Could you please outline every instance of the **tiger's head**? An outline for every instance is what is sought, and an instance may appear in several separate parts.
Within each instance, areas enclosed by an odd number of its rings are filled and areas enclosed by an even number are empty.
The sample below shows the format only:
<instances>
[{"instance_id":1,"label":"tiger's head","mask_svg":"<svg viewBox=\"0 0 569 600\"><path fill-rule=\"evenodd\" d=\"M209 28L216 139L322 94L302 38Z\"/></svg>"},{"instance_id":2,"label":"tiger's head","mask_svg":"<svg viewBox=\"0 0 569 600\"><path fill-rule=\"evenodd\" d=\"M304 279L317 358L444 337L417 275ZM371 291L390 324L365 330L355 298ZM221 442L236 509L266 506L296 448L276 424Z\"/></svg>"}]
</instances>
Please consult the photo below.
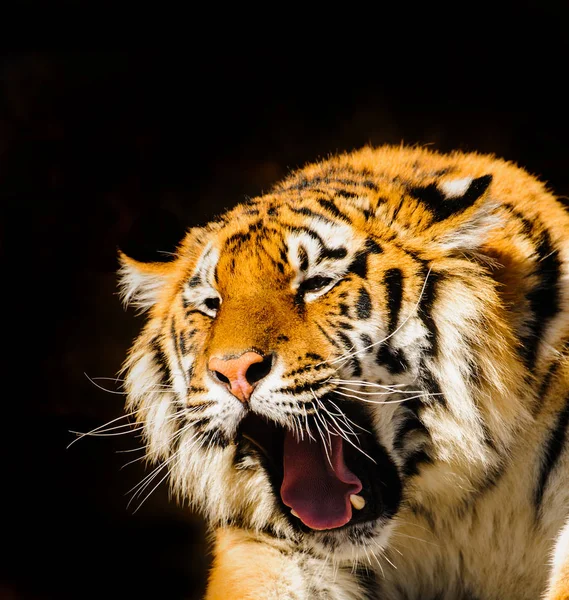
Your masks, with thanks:
<instances>
[{"instance_id":1,"label":"tiger's head","mask_svg":"<svg viewBox=\"0 0 569 600\"><path fill-rule=\"evenodd\" d=\"M420 182L390 177L362 168L368 149L359 158L339 157L292 175L269 194L240 205L206 227L190 229L171 262L145 264L120 254L123 298L150 313L125 365L128 406L142 425L149 459L166 464L174 493L202 513L213 526L233 524L286 537L322 553L348 557L367 543L384 544L401 507L439 499L460 503L468 486L480 482L501 458L501 449L512 435L523 410L507 393L525 384L521 365L513 355L512 324L499 294L491 248L501 221L499 207L490 197L491 176L421 175Z\"/></svg>"}]
</instances>

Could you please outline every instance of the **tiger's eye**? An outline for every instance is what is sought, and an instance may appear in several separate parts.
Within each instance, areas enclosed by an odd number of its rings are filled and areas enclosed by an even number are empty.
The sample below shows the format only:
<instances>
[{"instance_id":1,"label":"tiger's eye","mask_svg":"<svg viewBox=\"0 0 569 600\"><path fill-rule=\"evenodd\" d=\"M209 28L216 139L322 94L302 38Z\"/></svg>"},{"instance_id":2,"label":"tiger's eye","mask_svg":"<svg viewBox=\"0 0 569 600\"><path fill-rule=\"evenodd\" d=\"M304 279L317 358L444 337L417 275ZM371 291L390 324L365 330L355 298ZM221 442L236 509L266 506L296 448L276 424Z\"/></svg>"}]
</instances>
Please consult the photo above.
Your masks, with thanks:
<instances>
[{"instance_id":1,"label":"tiger's eye","mask_svg":"<svg viewBox=\"0 0 569 600\"><path fill-rule=\"evenodd\" d=\"M331 278L322 276L316 276L305 280L301 283L299 287L299 291L304 292L311 292L320 290L324 288L330 284L332 280Z\"/></svg>"}]
</instances>

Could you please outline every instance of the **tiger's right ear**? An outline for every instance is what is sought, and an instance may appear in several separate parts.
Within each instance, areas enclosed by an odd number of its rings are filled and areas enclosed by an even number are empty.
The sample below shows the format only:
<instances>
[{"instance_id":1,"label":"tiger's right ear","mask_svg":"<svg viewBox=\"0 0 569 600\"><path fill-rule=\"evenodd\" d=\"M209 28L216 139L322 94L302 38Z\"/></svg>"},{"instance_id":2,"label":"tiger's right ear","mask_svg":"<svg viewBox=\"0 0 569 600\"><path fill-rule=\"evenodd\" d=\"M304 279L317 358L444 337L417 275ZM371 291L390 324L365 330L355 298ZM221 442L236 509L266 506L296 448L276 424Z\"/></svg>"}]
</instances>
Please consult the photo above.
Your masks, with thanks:
<instances>
[{"instance_id":1,"label":"tiger's right ear","mask_svg":"<svg viewBox=\"0 0 569 600\"><path fill-rule=\"evenodd\" d=\"M153 262L149 263L140 262L127 256L124 252L119 251L119 257L120 267L118 271L120 292L121 299L125 307L133 303L138 308L140 312L144 312L156 303L160 292L166 282L170 269L170 263Z\"/></svg>"}]
</instances>

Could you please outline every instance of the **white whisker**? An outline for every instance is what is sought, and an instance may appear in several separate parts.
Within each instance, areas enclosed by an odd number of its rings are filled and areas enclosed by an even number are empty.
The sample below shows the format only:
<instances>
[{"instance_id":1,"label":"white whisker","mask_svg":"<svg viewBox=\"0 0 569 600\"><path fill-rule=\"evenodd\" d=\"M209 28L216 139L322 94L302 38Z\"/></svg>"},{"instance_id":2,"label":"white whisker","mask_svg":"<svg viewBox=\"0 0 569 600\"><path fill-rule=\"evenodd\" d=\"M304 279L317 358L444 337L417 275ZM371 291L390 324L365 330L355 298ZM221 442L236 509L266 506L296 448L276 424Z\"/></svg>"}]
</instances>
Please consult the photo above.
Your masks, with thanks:
<instances>
[{"instance_id":1,"label":"white whisker","mask_svg":"<svg viewBox=\"0 0 569 600\"><path fill-rule=\"evenodd\" d=\"M352 420L348 418L338 406L338 405L328 398L328 400L339 412L343 418L347 425L347 421L359 429L366 433L371 434L371 432L358 424ZM334 414L330 412L329 410L329 414ZM354 435L356 435L355 433L354 431Z\"/></svg>"},{"instance_id":2,"label":"white whisker","mask_svg":"<svg viewBox=\"0 0 569 600\"><path fill-rule=\"evenodd\" d=\"M335 389L345 390L344 391L352 392L364 395L391 395L395 393L400 394L416 394L423 393L423 390L406 390L400 389L387 392L369 392L358 390L349 387L339 386Z\"/></svg>"},{"instance_id":3,"label":"white whisker","mask_svg":"<svg viewBox=\"0 0 569 600\"><path fill-rule=\"evenodd\" d=\"M408 384L391 384L387 385L359 380L332 379L328 380L332 383L340 385L341 384L352 384L360 386L377 387L384 389L388 389L406 387Z\"/></svg>"},{"instance_id":4,"label":"white whisker","mask_svg":"<svg viewBox=\"0 0 569 600\"><path fill-rule=\"evenodd\" d=\"M126 453L130 453L140 451L145 451L146 449L146 447L145 446L141 446L136 448L124 450L116 450L115 453L119 454Z\"/></svg>"},{"instance_id":5,"label":"white whisker","mask_svg":"<svg viewBox=\"0 0 569 600\"><path fill-rule=\"evenodd\" d=\"M315 418L314 423L320 435L326 455L328 461L332 469L333 469L333 467L328 448L322 432L318 424L318 422ZM319 414L316 411L315 415Z\"/></svg>"},{"instance_id":6,"label":"white whisker","mask_svg":"<svg viewBox=\"0 0 569 600\"><path fill-rule=\"evenodd\" d=\"M335 393L341 396L356 399L362 402L373 404L381 405L386 404L398 404L406 402L416 398L425 397L429 394L423 393L414 396L397 400L385 400L381 401L377 400L372 400L355 395L351 394L346 394L342 392L336 391Z\"/></svg>"},{"instance_id":7,"label":"white whisker","mask_svg":"<svg viewBox=\"0 0 569 600\"><path fill-rule=\"evenodd\" d=\"M130 434L143 429L140 425L136 426L129 424L128 426L132 428L127 431L117 432L111 433L105 432L89 433L85 433L72 430L69 430L69 432L78 436L83 437L87 436L92 437L111 437ZM117 428L126 427L124 426L118 426Z\"/></svg>"},{"instance_id":8,"label":"white whisker","mask_svg":"<svg viewBox=\"0 0 569 600\"><path fill-rule=\"evenodd\" d=\"M122 415L103 424L93 429L88 432L80 433L82 432L69 431L75 434L79 436L67 445L66 449L68 449L76 442L83 437L88 436L92 434L101 430L111 424L122 419L125 419L136 414L137 411L132 411L132 412Z\"/></svg>"}]
</instances>

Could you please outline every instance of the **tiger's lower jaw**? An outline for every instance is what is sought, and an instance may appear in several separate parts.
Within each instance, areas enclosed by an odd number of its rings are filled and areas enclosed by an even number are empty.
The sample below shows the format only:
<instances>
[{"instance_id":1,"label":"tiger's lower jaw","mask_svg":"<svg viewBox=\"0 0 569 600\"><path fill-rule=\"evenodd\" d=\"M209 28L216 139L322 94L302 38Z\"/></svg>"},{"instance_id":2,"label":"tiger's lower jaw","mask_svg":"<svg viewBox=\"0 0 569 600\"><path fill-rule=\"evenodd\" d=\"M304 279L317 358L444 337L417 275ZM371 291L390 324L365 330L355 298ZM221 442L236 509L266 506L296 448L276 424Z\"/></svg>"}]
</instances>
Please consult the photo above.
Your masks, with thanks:
<instances>
[{"instance_id":1,"label":"tiger's lower jaw","mask_svg":"<svg viewBox=\"0 0 569 600\"><path fill-rule=\"evenodd\" d=\"M358 543L384 529L396 513L401 501L402 485L398 470L385 449L374 438L366 418L354 407L343 407L352 421L362 425L362 431L358 431L357 444L347 437L330 435L320 442L310 439L297 439L283 428L251 413L240 424L236 440L238 457L256 454L269 479L277 506L294 530L306 537L314 538L314 542L331 550L343 543Z\"/></svg>"}]
</instances>

